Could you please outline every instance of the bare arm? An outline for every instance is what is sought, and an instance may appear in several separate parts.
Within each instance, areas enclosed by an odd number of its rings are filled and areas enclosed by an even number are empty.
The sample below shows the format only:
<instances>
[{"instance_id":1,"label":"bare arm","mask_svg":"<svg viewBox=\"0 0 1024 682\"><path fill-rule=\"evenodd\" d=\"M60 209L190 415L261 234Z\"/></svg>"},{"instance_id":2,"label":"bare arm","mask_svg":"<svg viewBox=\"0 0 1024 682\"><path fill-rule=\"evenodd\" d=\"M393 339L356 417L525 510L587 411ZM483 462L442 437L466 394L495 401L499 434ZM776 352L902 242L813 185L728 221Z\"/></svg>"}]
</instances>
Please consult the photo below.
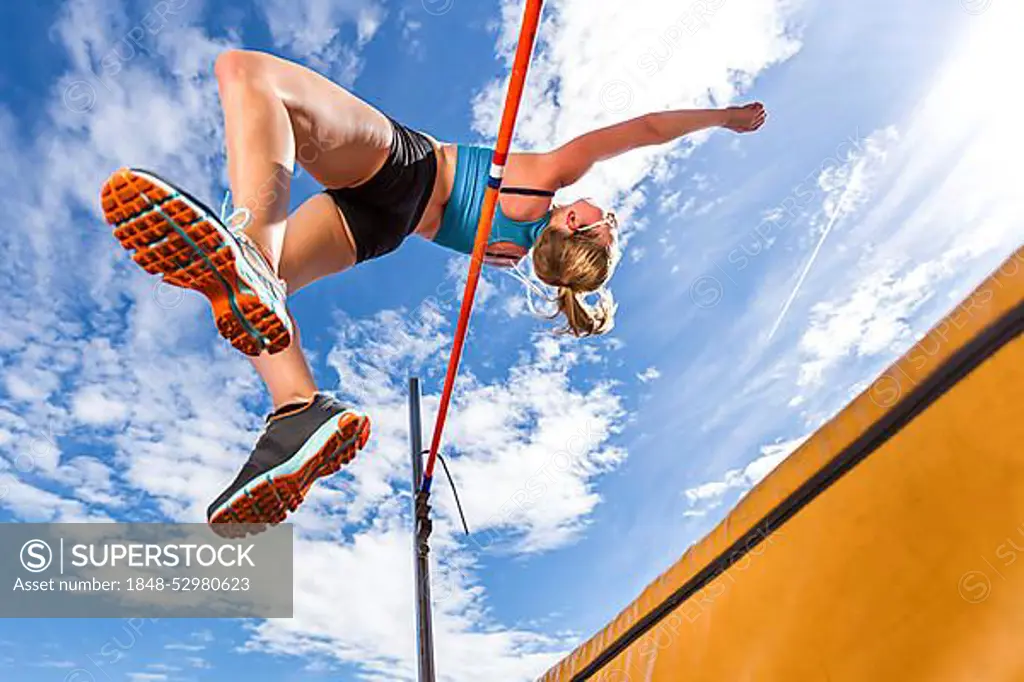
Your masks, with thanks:
<instances>
[{"instance_id":1,"label":"bare arm","mask_svg":"<svg viewBox=\"0 0 1024 682\"><path fill-rule=\"evenodd\" d=\"M728 111L720 108L710 110L684 110L668 111L649 114L645 117L649 125L655 132L657 143L666 143L692 133L714 127L722 127L728 122Z\"/></svg>"},{"instance_id":2,"label":"bare arm","mask_svg":"<svg viewBox=\"0 0 1024 682\"><path fill-rule=\"evenodd\" d=\"M725 127L738 132L748 132L759 129L765 118L764 107L758 103L742 107L711 110L680 110L652 113L584 134L553 151L539 156L536 160L541 174L549 179L551 185L559 188L573 184L589 171L595 163L612 158L637 148L666 143L692 133L712 127Z\"/></svg>"}]
</instances>

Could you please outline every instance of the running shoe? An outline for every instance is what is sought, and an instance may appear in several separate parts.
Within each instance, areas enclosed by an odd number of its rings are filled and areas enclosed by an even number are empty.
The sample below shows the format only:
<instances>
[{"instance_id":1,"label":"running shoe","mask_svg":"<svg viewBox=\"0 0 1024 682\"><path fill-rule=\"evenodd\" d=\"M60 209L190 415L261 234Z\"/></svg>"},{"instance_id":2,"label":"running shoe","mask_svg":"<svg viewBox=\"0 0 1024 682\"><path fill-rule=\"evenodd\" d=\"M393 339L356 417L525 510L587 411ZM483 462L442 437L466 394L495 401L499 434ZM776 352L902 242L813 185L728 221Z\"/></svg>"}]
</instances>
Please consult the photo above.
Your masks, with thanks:
<instances>
[{"instance_id":1,"label":"running shoe","mask_svg":"<svg viewBox=\"0 0 1024 682\"><path fill-rule=\"evenodd\" d=\"M303 502L308 491L316 480L334 474L353 459L358 451L364 447L370 435L370 419L355 412L329 396L317 394L308 404L283 408L268 417L265 429L248 460L236 478L208 509L208 522L217 534L229 537L241 536L265 530L266 526L280 523Z\"/></svg>"},{"instance_id":2,"label":"running shoe","mask_svg":"<svg viewBox=\"0 0 1024 682\"><path fill-rule=\"evenodd\" d=\"M101 201L106 221L114 227L114 235L137 263L149 273L162 276L168 284L197 291L209 298L219 332L238 350L250 356L280 352L290 345L293 329L286 307L287 287L276 275L264 253L242 231L252 217L247 209L238 209L228 217L218 218L208 207L185 191L149 172L135 169L121 169L114 173L102 187Z\"/></svg>"}]
</instances>

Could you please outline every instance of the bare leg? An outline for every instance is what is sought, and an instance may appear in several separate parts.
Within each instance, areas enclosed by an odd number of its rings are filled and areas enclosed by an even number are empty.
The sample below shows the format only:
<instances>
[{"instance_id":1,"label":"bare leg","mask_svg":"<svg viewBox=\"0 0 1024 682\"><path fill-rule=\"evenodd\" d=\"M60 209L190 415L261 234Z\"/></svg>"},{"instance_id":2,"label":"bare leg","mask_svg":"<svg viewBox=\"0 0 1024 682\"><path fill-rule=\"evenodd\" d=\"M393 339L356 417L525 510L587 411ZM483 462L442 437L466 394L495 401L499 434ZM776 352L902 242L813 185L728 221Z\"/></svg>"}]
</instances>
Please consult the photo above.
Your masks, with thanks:
<instances>
[{"instance_id":1,"label":"bare leg","mask_svg":"<svg viewBox=\"0 0 1024 682\"><path fill-rule=\"evenodd\" d=\"M271 398L274 410L289 404L307 402L318 390L313 375L300 344L300 334L296 324L292 342L286 350L272 355L265 352L258 356L249 358L266 386Z\"/></svg>"},{"instance_id":2,"label":"bare leg","mask_svg":"<svg viewBox=\"0 0 1024 682\"><path fill-rule=\"evenodd\" d=\"M301 348L296 328L286 349L274 355L264 354L252 359L254 367L264 380L273 400L275 411L288 403L303 403L302 408L279 413L268 422L248 461L234 481L216 498L207 511L207 518L219 533L232 536L231 524L248 523L258 530L265 523L279 523L303 501L311 486L317 479L330 475L349 462L366 443L371 430L368 418L328 397L316 396L317 388ZM280 262L280 274L294 291L323 276L351 267L356 258L343 218L330 197L321 193L308 200L288 219ZM326 441L313 440L329 426L332 432ZM297 451L286 446L302 443Z\"/></svg>"},{"instance_id":3,"label":"bare leg","mask_svg":"<svg viewBox=\"0 0 1024 682\"><path fill-rule=\"evenodd\" d=\"M343 218L330 198L321 194L308 200L290 217L286 217L290 183L296 161L326 187L349 187L367 181L385 163L392 138L391 123L378 111L315 72L267 54L233 50L219 56L215 69L224 110L231 188L237 206L244 206L252 212L252 220L245 232L268 253L272 265L293 292L322 277L348 268L355 264L355 246ZM254 366L267 385L275 408L289 403L308 400L317 389L311 371L300 346L297 326L290 346L279 353L251 358Z\"/></svg>"},{"instance_id":4,"label":"bare leg","mask_svg":"<svg viewBox=\"0 0 1024 682\"><path fill-rule=\"evenodd\" d=\"M356 263L355 249L348 238L344 222L334 203L327 195L319 194L306 201L288 220L280 266L281 277L286 281L290 292L294 292L323 277L349 268ZM287 404L307 401L318 391L313 375L301 347L298 326L293 320L295 331L291 345L282 352L275 354L264 353L251 359L254 367L266 384L275 409Z\"/></svg>"},{"instance_id":5,"label":"bare leg","mask_svg":"<svg viewBox=\"0 0 1024 682\"><path fill-rule=\"evenodd\" d=\"M369 179L386 161L392 138L390 122L378 111L322 76L297 64L263 53L233 50L223 53L217 60L215 68L225 119L229 180L236 205L248 208L252 213L252 220L245 232L267 252L276 270L280 265L289 201L289 187L296 160L321 184L333 188L357 185Z\"/></svg>"}]
</instances>

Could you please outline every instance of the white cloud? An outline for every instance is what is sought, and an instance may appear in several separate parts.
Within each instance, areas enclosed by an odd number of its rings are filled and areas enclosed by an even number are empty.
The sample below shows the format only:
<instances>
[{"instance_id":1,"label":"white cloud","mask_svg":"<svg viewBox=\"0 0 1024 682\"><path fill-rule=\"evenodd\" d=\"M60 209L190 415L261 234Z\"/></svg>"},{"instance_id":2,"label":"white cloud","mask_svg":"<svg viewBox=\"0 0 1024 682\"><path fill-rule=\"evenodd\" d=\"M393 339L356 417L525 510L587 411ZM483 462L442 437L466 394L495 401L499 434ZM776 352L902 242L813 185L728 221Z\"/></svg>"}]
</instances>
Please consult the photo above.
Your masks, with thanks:
<instances>
[{"instance_id":1,"label":"white cloud","mask_svg":"<svg viewBox=\"0 0 1024 682\"><path fill-rule=\"evenodd\" d=\"M953 274L952 264L940 261L920 264L898 275L879 271L859 282L845 301L824 301L813 306L809 324L800 341L799 348L803 356L798 383L802 387L818 385L835 365L846 358L879 355L895 355L915 339L916 332L911 323L921 307L934 296L936 284Z\"/></svg>"},{"instance_id":2,"label":"white cloud","mask_svg":"<svg viewBox=\"0 0 1024 682\"><path fill-rule=\"evenodd\" d=\"M870 202L862 208L839 245L819 266L824 273L845 273L831 281L820 281L818 295L807 297L807 324L799 339L799 383L818 386L828 371L862 358L893 358L904 350L1024 239L1019 227L1024 208L1018 184L1012 172L1024 151L1024 132L1001 125L998 112L986 107L963 106L988 92L992 84L1011 77L1010 55L1024 55L1024 48L1007 27L1024 17L1024 8L1002 2L975 19L922 101L913 107L903 135L887 137L881 166L872 170Z\"/></svg>"},{"instance_id":3,"label":"white cloud","mask_svg":"<svg viewBox=\"0 0 1024 682\"><path fill-rule=\"evenodd\" d=\"M399 12L398 20L401 26L402 32L402 39L406 50L411 54L422 60L425 55L425 51L423 43L420 37L423 27L423 21L413 18L414 14L404 7Z\"/></svg>"},{"instance_id":4,"label":"white cloud","mask_svg":"<svg viewBox=\"0 0 1024 682\"><path fill-rule=\"evenodd\" d=\"M190 190L208 196L220 127L216 89L211 81L212 55L223 45L173 20L145 36L147 51L121 49L127 27L119 3L99 4L75 0L67 3L54 30L70 58L69 70L52 84L50 103L31 132L35 139L13 151L30 160L33 172L29 178L0 176L6 210L20 229L2 239L5 250L17 262L3 272L8 277L29 278L38 295L75 283L79 293L115 306L121 296L112 288L120 259L104 230L78 228L99 222L98 186L117 166L142 164L174 177L190 177ZM180 61L163 63L172 76L166 79L159 71L161 57L185 60L198 66L197 54L209 58L200 71L188 72ZM18 140L22 131L11 122L9 132ZM66 239L68 230L75 230L76 239Z\"/></svg>"},{"instance_id":5,"label":"white cloud","mask_svg":"<svg viewBox=\"0 0 1024 682\"><path fill-rule=\"evenodd\" d=\"M776 320L768 334L769 339L773 337L785 318L832 231L845 219L856 214L872 195L873 190L872 183L886 162L888 150L898 138L896 130L891 127L876 132L860 142L858 147L850 151L840 164L824 168L817 179L817 188L822 200L821 210L810 219L812 234L816 242L793 288ZM772 242L767 242L763 247L770 248Z\"/></svg>"},{"instance_id":6,"label":"white cloud","mask_svg":"<svg viewBox=\"0 0 1024 682\"><path fill-rule=\"evenodd\" d=\"M661 377L661 373L657 368L653 366L636 375L638 380L642 383L648 383L658 379Z\"/></svg>"},{"instance_id":7,"label":"white cloud","mask_svg":"<svg viewBox=\"0 0 1024 682\"><path fill-rule=\"evenodd\" d=\"M718 456L731 462L750 440L778 430L780 422L798 417L798 428L816 428L915 340L1021 242L1020 222L1024 208L1013 169L1024 150L1024 133L1001 124L999 110L966 104L986 95L994 84L1012 79L1011 55L1022 54L1024 47L1008 27L1024 15L1024 7L999 2L971 24L920 101L910 103L905 119L895 123L899 136L888 126L869 136L867 142L831 171L814 173L816 205L806 205L777 239L788 246L799 245L795 257L779 254L759 263L768 273L750 284L757 287L759 303L710 332L715 344L679 380L713 406L712 415L700 414L704 428L730 428L715 445ZM701 516L722 505L727 495L748 488L762 473L733 467L719 477L686 490L690 516ZM838 215L841 219L806 280L774 344L751 343L751 339L764 339L780 308L762 304L775 299L781 305L823 231ZM782 452L756 460L773 467ZM730 363L723 368L720 354L729 353Z\"/></svg>"},{"instance_id":8,"label":"white cloud","mask_svg":"<svg viewBox=\"0 0 1024 682\"><path fill-rule=\"evenodd\" d=\"M475 537L467 544L457 539L454 507L445 483L435 484L434 576L435 628L450 679L530 679L552 662L568 644L562 639L526 629L498 625L488 613L484 588L475 576L476 552L535 552L561 546L575 538L600 498L593 489L593 479L621 463L625 453L606 443L624 414L610 386L576 387L569 379L575 365L586 360L563 341L540 335L531 350L516 361L502 380L482 381L468 371L460 379L446 434L445 448ZM412 580L409 544L408 453L406 378L414 370L429 378L425 386L438 386L450 342L445 316L427 305L412 314L391 310L367 320L344 320L339 340L327 361L338 372L340 394L371 414L375 436L346 475L324 486L296 518L303 535L297 561L296 619L259 625L252 647L273 651L317 655L359 665L370 679L412 679L412 631L393 624L410 622L414 611L411 592L400 588ZM429 390L424 397L424 429L429 433L439 398ZM341 541L332 530L339 525L357 529ZM346 603L343 614L330 604Z\"/></svg>"},{"instance_id":9,"label":"white cloud","mask_svg":"<svg viewBox=\"0 0 1024 682\"><path fill-rule=\"evenodd\" d=\"M110 251L109 238L69 243L46 232L38 250L26 255L24 272L3 272L5 279L30 278L45 258L71 262L77 250L86 266L55 270L44 288L11 287L25 293L0 303L11 320L26 320L3 330L4 362L24 373L51 371L50 390L28 396L32 408L0 420L8 443L16 443L34 430L52 429L54 436L40 443L32 472L17 471L14 459L3 460L0 503L20 520L100 520L122 510L125 496L151 506L160 518L193 522L245 458L259 428L257 382L247 364L215 339L204 304L195 297L169 298ZM350 471L319 487L295 519L298 525L296 619L263 623L254 629L250 647L352 663L367 676L391 680L411 677L413 650L407 625L412 609L407 502L394 493L407 487L407 426L403 375L416 366L437 380L450 340L444 315L429 304L408 318L397 312L345 322L346 335L328 358L341 377L340 389L375 419L372 444ZM501 381L484 382L465 374L448 434L457 474L477 529L501 534L502 551L532 552L560 546L576 538L600 498L592 488L595 477L619 464L625 453L606 444L623 412L610 386L574 386L571 369L591 356L542 337ZM209 77L194 72L163 81L142 62L130 64L112 87L115 93L78 124L55 117L49 139L62 148L75 146L85 169L73 192L54 195L42 208L31 204L43 186L17 187L18 210L29 219L17 229L56 230L42 215L47 209L94 216L95 189L124 152L142 158L152 155L172 169L192 168L197 185L214 186L218 169L212 158L190 156L189 146L213 152L218 146L218 126L192 128L161 152L106 136L108 121L132 129L149 115L150 107L116 87L130 80L172 108L181 104L182 120L211 121L216 108ZM440 484L436 498L441 530L435 532L439 637L452 675L490 679L531 679L568 647L567 641L525 628L502 626L487 611L486 590L475 574L474 550L458 544L451 532L451 500ZM104 456L63 458L61 436L85 428ZM64 300L74 290L93 311L89 333L50 301ZM522 505L520 491L536 476L545 476L544 497ZM199 653L207 644L194 641L166 645L170 649ZM560 446L574 457L568 467L549 462ZM55 173L56 160L41 166L39 184ZM336 581L338 566L347 567L348 580ZM438 297L438 305L449 307L455 297ZM426 397L427 419L437 396ZM155 668L136 679L165 674ZM343 617L331 604L346 603ZM197 134L212 138L198 145Z\"/></svg>"},{"instance_id":10,"label":"white cloud","mask_svg":"<svg viewBox=\"0 0 1024 682\"><path fill-rule=\"evenodd\" d=\"M123 421L128 412L128 406L123 402L109 398L100 385L89 385L81 388L72 399L72 407L75 417L82 423L94 425L113 425Z\"/></svg>"},{"instance_id":11,"label":"white cloud","mask_svg":"<svg viewBox=\"0 0 1024 682\"><path fill-rule=\"evenodd\" d=\"M214 634L209 630L199 630L191 633L191 638L195 640L204 642L208 643L212 643L215 639Z\"/></svg>"},{"instance_id":12,"label":"white cloud","mask_svg":"<svg viewBox=\"0 0 1024 682\"><path fill-rule=\"evenodd\" d=\"M148 669L164 673L180 672L182 670L179 666L163 663L152 663L147 665Z\"/></svg>"},{"instance_id":13,"label":"white cloud","mask_svg":"<svg viewBox=\"0 0 1024 682\"><path fill-rule=\"evenodd\" d=\"M18 265L0 272L6 286L19 294L3 298L4 315L19 322L6 327L0 346L5 352L7 398L26 401L13 424L16 449L5 448L14 470L48 491L20 480L0 503L25 519L103 516L99 508L122 506L117 485L139 486L153 496L171 518L201 518L208 497L247 452L255 420L242 405L257 384L244 362L217 345L215 351L188 352L197 342L211 346L215 337L198 296L170 297L139 272L113 244L98 215L97 190L111 169L142 163L172 177L189 177L189 187L202 197L216 182L216 164L221 135L216 90L211 71L213 56L224 46L191 26L170 22L149 37L151 53L116 51L119 62L94 63L92 55L107 55L123 36L117 4L98 12L95 3L69 1L54 31L72 58L70 71L59 80L35 142L20 151L34 175L3 187L16 225L29 239L12 239ZM102 459L80 456L63 463L58 439L77 428L116 427L117 433L101 442ZM26 437L37 434L30 458L23 457ZM89 309L90 331L79 322L82 306ZM60 488L72 488L80 500L63 499ZM121 462L115 475L109 465L111 452ZM27 395L22 377L30 377L35 392ZM77 227L76 239L65 239L62 234ZM166 362L175 356L174 372Z\"/></svg>"},{"instance_id":14,"label":"white cloud","mask_svg":"<svg viewBox=\"0 0 1024 682\"><path fill-rule=\"evenodd\" d=\"M0 503L16 519L27 521L103 521L118 516L194 521L203 517L205 506L245 459L259 430L263 400L250 367L215 337L204 303L197 296L169 297L115 249L98 215L96 191L111 169L143 163L170 177L183 177L199 196L213 196L221 177L221 124L210 66L221 45L194 26L170 25L154 36L152 55L137 54L113 73L96 73L93 55L105 54L121 37L118 6L71 2L55 32L70 55L70 69L53 89L53 104L39 119L38 139L22 149L12 116L0 109L0 143L18 167L34 167L33 176L19 179L0 169L3 201L13 227L0 238L11 254L0 280L13 294L0 300L0 311L9 322L0 331L4 410L0 410ZM409 524L404 376L414 367L436 387L451 336L442 312L428 304L409 317L394 311L366 320L349 320L328 361L340 378L339 392L369 411L375 423L372 444L349 471L318 487L296 519L296 618L255 624L249 647L350 663L369 679L410 679L412 670ZM613 384L578 384L577 367L600 359L598 352L540 336L521 355L486 381L468 371L460 381L447 441L461 490L484 551L526 553L550 550L576 540L600 499L596 478L622 463L626 453L609 443L625 415ZM454 679L532 679L569 646L565 638L499 622L489 610L486 589L476 572L478 546L461 544L453 533L451 497L438 485L436 542L439 652ZM309 45L327 58L335 37L294 27L279 34L288 45ZM166 649L196 654L180 663L205 667L203 639L167 644ZM128 674L132 682L164 682L169 668ZM64 449L68 433L87 442L88 451ZM363 43L377 26L356 12ZM301 21L312 22L321 5L307 3ZM427 392L425 420L428 424L438 396ZM87 110L69 110L65 93L73 85L71 104L91 103ZM31 461L17 456L30 443Z\"/></svg>"},{"instance_id":15,"label":"white cloud","mask_svg":"<svg viewBox=\"0 0 1024 682\"><path fill-rule=\"evenodd\" d=\"M588 484L589 479L621 461L625 453L605 445L624 413L611 386L599 384L585 390L571 385L570 372L586 358L571 342L540 334L529 354L520 357L502 382L482 382L466 370L460 378L446 432L448 448L459 455L455 469L465 505L479 530L516 528L523 535L515 541L520 550L536 550L556 546L572 538L598 499ZM384 313L369 321L346 323L341 342L327 360L338 372L340 390L375 416L375 444L368 453L366 466L374 467L354 480L352 510L378 503L391 493L387 478L405 469L407 419L404 374L425 369L438 376L445 365L449 339L441 313L428 307L409 317L396 312ZM425 398L427 413L436 408L436 397Z\"/></svg>"},{"instance_id":16,"label":"white cloud","mask_svg":"<svg viewBox=\"0 0 1024 682\"><path fill-rule=\"evenodd\" d=\"M32 402L46 399L59 387L58 375L39 367L22 367L9 369L4 378L5 387L10 398L17 401Z\"/></svg>"},{"instance_id":17,"label":"white cloud","mask_svg":"<svg viewBox=\"0 0 1024 682\"><path fill-rule=\"evenodd\" d=\"M764 446L760 448L761 455L742 468L727 470L720 479L703 483L686 489L684 494L690 506L683 515L698 517L703 516L723 503L726 495L732 492L745 492L762 480L805 441L809 436Z\"/></svg>"},{"instance_id":18,"label":"white cloud","mask_svg":"<svg viewBox=\"0 0 1024 682\"><path fill-rule=\"evenodd\" d=\"M695 108L726 105L745 91L761 71L793 55L800 46L785 24L795 3L772 0L733 0L723 3L694 2L687 5L671 0L641 0L628 4L596 4L591 0L556 0L548 3L517 129L517 144L527 148L551 148L593 128L649 112L673 108ZM698 136L681 143L640 150L600 166L566 194L594 197L601 202L621 201L629 191L651 173L663 179L671 176L670 161L707 136ZM484 136L494 136L505 92L505 80L491 82L476 101L474 128ZM498 53L508 61L521 22L521 1L503 0Z\"/></svg>"},{"instance_id":19,"label":"white cloud","mask_svg":"<svg viewBox=\"0 0 1024 682\"><path fill-rule=\"evenodd\" d=\"M40 661L30 664L34 667L53 668L64 669L76 667L76 663L72 661L52 659L47 658Z\"/></svg>"},{"instance_id":20,"label":"white cloud","mask_svg":"<svg viewBox=\"0 0 1024 682\"><path fill-rule=\"evenodd\" d=\"M658 199L658 209L661 214L672 214L679 210L682 198L682 193L679 189L674 191L666 191L661 194Z\"/></svg>"},{"instance_id":21,"label":"white cloud","mask_svg":"<svg viewBox=\"0 0 1024 682\"><path fill-rule=\"evenodd\" d=\"M178 643L169 643L164 646L165 650L188 651L196 652L205 650L205 645L182 643Z\"/></svg>"},{"instance_id":22,"label":"white cloud","mask_svg":"<svg viewBox=\"0 0 1024 682\"><path fill-rule=\"evenodd\" d=\"M268 0L259 4L276 46L285 49L344 85L352 85L362 68L361 50L376 34L386 16L385 5L377 0ZM341 30L350 24L355 34L351 40L344 40Z\"/></svg>"},{"instance_id":23,"label":"white cloud","mask_svg":"<svg viewBox=\"0 0 1024 682\"><path fill-rule=\"evenodd\" d=\"M212 669L213 667L209 661L201 657L195 656L190 656L185 658L185 661L190 668L195 669Z\"/></svg>"},{"instance_id":24,"label":"white cloud","mask_svg":"<svg viewBox=\"0 0 1024 682\"><path fill-rule=\"evenodd\" d=\"M249 649L350 663L359 668L367 679L409 680L414 678L412 653L415 649L412 628L395 625L413 623L412 576L409 527L401 520L409 500L397 497L375 508L371 528L355 533L350 539L302 540L297 548L295 619L266 621L256 628ZM444 679L530 679L564 651L565 643L531 631L499 626L486 614L483 587L474 579L470 558L460 552L451 553L451 532L439 523L435 526L433 582L435 609L434 619L439 660L446 660ZM347 605L339 611L336 604Z\"/></svg>"},{"instance_id":25,"label":"white cloud","mask_svg":"<svg viewBox=\"0 0 1024 682\"><path fill-rule=\"evenodd\" d=\"M725 254L750 242L750 231L718 249L715 264L701 263L699 268L722 279L728 303L709 312L687 307L701 316L702 337L709 340L677 375L684 397L707 405L698 415L672 415L667 398L658 416L678 430L696 427L718 436L709 447L711 460L734 466L740 453L778 433L780 421L800 430L817 426L848 402L852 392L871 380L1021 244L1024 206L1014 169L1024 154L1024 131L1003 124L1001 109L978 105L996 85L1013 79L1013 55L1024 55L1024 45L1007 26L1019 25L1024 6L995 2L985 14L964 23L965 30L951 43L946 62L929 72L932 82L922 81L922 97L906 97L906 112L870 135L850 155L840 154L826 163L839 167L824 176L836 181L818 185L823 173L816 159L804 190L781 203L790 218L771 235L777 244L737 266ZM855 186L838 222L773 342L764 341L825 226L841 206L835 191ZM680 321L665 314L666 338L690 332L695 318ZM766 207L779 204L757 192L750 207L762 214ZM849 150L848 132L840 129L835 136ZM678 308L679 299L667 297L663 305ZM859 182L853 170L866 161ZM706 241L689 247L707 253Z\"/></svg>"},{"instance_id":26,"label":"white cloud","mask_svg":"<svg viewBox=\"0 0 1024 682\"><path fill-rule=\"evenodd\" d=\"M92 513L85 504L75 499L65 497L28 484L22 481L19 476L13 476L8 472L0 472L0 503L24 522L80 523L85 522L110 521L109 517L99 513Z\"/></svg>"}]
</instances>

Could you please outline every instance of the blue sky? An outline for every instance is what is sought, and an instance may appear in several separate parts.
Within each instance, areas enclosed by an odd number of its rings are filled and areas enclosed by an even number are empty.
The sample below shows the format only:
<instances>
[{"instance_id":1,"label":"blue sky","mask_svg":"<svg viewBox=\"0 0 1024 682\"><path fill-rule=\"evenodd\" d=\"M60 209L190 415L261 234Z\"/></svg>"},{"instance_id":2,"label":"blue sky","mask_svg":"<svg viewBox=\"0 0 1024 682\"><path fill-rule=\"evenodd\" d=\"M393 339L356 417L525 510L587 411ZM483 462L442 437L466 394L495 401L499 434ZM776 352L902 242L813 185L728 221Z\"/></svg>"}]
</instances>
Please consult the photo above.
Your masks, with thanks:
<instances>
[{"instance_id":1,"label":"blue sky","mask_svg":"<svg viewBox=\"0 0 1024 682\"><path fill-rule=\"evenodd\" d=\"M526 312L520 287L499 273L488 273L478 306L449 431L450 454L476 541L459 538L446 485L437 486L436 579L439 664L445 680L531 680L605 622L714 525L739 498L1024 241L1024 203L1015 182L1024 134L1013 122L1020 97L1011 87L1023 48L1011 33L1023 11L1006 0L927 1L741 0L718 2L550 0L519 130L518 147L541 150L594 127L653 110L763 100L771 115L754 137L717 132L606 163L559 200L589 195L616 207L629 231L626 253L612 286L621 308L612 336L583 342L556 337ZM217 52L231 46L267 49L317 68L400 120L445 140L476 142L493 136L519 4L500 0L167 0L165 4L120 0L66 0L0 8L7 39L0 44L0 196L4 211L0 349L0 521L195 521L248 454L268 405L254 374L216 335L203 300L156 285L127 261L101 220L95 195L106 174L122 165L143 166L175 179L216 206L225 188L223 134L211 70ZM225 675L275 681L412 679L413 634L404 386L411 372L425 378L427 422L432 420L465 268L465 260L415 239L397 253L301 291L291 303L322 386L370 411L376 429L371 445L350 470L318 488L296 520L296 618L282 621L157 621L0 621L0 666L5 680L164 682L223 679ZM318 190L300 174L292 190L295 204Z\"/></svg>"}]
</instances>

